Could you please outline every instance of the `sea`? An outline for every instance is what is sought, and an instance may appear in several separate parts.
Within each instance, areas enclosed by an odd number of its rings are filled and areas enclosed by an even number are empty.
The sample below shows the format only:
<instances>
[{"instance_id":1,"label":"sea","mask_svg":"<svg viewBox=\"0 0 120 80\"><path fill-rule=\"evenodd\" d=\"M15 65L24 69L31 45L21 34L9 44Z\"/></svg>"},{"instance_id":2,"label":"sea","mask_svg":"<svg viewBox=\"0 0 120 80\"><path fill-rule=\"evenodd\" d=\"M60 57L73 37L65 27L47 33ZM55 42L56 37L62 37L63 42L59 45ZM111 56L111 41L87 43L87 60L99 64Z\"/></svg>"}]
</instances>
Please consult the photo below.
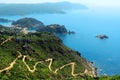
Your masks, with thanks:
<instances>
[{"instance_id":1,"label":"sea","mask_svg":"<svg viewBox=\"0 0 120 80\"><path fill-rule=\"evenodd\" d=\"M65 25L65 28L66 26L67 30L73 31L76 33L74 34L62 34L58 35L63 41L64 44L72 49L80 52L83 57L90 61L94 62L94 66L98 68L98 71L99 75L115 75L119 74L120 76L120 16L119 14L120 12L116 10L98 10L100 11L92 10L71 10L73 11L69 11L65 14L35 14L23 15L5 16L0 16L2 18L4 18L12 20L17 20L21 18L28 17L36 18L37 19L41 21L46 25L52 24L56 24ZM108 39L104 39L102 40L95 37L95 36L103 34L104 34L108 36L109 37ZM1 24L10 27L11 23L0 23Z\"/></svg>"}]
</instances>

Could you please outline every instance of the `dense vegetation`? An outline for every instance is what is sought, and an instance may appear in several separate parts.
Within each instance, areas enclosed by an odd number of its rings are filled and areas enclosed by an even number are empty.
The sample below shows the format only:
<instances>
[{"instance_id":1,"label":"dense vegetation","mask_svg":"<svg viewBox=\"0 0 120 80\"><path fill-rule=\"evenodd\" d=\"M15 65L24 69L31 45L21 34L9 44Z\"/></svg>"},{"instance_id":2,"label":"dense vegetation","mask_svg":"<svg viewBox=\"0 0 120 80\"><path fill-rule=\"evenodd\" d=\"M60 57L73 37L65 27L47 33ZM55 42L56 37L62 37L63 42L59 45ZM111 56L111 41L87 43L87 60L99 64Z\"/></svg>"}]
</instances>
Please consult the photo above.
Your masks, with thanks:
<instances>
[{"instance_id":1,"label":"dense vegetation","mask_svg":"<svg viewBox=\"0 0 120 80\"><path fill-rule=\"evenodd\" d=\"M67 2L59 2L57 3L48 3L34 4L0 4L0 15L20 15L33 14L33 12L36 13L46 13L53 14L54 12L54 14L58 13L62 13L62 14L66 12L66 10L77 9L87 9L87 7L83 5L79 4L75 4Z\"/></svg>"},{"instance_id":2,"label":"dense vegetation","mask_svg":"<svg viewBox=\"0 0 120 80\"><path fill-rule=\"evenodd\" d=\"M83 73L85 69L92 70L87 61L83 58L82 58L80 53L76 51L74 51L62 44L62 41L57 37L56 36L49 33L43 32L45 33L30 33L26 35L20 33L16 34L11 33L6 31L6 33L0 33L0 43L4 42L5 40L9 38L9 36L13 36L13 38L9 41L5 42L4 44L0 46L0 70L4 69L6 67L16 58L18 54L17 51L19 51L23 54L21 55L26 55L28 56L26 60L27 63L32 69L35 62L40 61L44 61L49 58L51 58L53 59L52 68L53 70L71 62L75 62L76 63L75 68L75 73ZM81 76L73 77L71 74L71 67L69 66L58 72L58 74L55 74L50 71L47 66L48 66L49 61L43 64L39 64L37 67L37 71L34 73L29 72L28 70L22 61L21 57L20 59L17 60L15 65L14 66L11 70L0 73L0 79L3 80L41 80L60 80L65 79L63 80L74 79L82 79L87 77Z\"/></svg>"},{"instance_id":3,"label":"dense vegetation","mask_svg":"<svg viewBox=\"0 0 120 80\"><path fill-rule=\"evenodd\" d=\"M24 18L20 19L16 21L15 21L11 24L15 26L15 27L28 28L28 29L40 27L44 27L44 24L40 21L33 18Z\"/></svg>"}]
</instances>

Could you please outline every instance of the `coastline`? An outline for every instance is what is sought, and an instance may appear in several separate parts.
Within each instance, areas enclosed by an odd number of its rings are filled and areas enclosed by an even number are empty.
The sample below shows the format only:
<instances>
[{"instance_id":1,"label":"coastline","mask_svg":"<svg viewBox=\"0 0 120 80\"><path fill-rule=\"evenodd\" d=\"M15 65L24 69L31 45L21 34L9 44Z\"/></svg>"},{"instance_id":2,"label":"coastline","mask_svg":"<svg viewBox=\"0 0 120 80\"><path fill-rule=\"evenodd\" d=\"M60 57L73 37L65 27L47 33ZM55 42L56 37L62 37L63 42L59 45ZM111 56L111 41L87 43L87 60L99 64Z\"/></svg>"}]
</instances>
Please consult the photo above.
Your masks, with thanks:
<instances>
[{"instance_id":1,"label":"coastline","mask_svg":"<svg viewBox=\"0 0 120 80\"><path fill-rule=\"evenodd\" d=\"M94 62L88 62L88 63L92 70L93 77L97 77L98 75L98 67L97 69L94 65Z\"/></svg>"}]
</instances>

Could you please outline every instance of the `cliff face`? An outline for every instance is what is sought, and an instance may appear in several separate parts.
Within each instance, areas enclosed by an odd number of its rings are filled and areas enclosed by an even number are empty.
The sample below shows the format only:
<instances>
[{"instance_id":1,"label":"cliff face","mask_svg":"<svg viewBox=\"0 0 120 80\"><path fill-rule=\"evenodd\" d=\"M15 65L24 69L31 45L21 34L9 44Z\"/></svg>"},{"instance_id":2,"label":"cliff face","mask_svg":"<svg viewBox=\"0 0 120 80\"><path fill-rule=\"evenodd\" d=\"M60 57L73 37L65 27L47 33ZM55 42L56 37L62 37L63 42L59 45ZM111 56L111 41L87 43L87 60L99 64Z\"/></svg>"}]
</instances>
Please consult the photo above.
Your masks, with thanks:
<instances>
[{"instance_id":1,"label":"cliff face","mask_svg":"<svg viewBox=\"0 0 120 80\"><path fill-rule=\"evenodd\" d=\"M54 35L47 33L43 32L45 33L30 33L26 35L17 35L11 36L8 34L0 34L0 44L1 42L0 49L0 79L5 80L9 79L13 80L17 79L19 80L24 79L28 80L47 79L52 80L71 79L80 79L84 78L80 76L84 76L85 78L85 75L94 76L93 70L89 63L83 57L82 58L80 53L69 48L65 46L59 38Z\"/></svg>"}]
</instances>

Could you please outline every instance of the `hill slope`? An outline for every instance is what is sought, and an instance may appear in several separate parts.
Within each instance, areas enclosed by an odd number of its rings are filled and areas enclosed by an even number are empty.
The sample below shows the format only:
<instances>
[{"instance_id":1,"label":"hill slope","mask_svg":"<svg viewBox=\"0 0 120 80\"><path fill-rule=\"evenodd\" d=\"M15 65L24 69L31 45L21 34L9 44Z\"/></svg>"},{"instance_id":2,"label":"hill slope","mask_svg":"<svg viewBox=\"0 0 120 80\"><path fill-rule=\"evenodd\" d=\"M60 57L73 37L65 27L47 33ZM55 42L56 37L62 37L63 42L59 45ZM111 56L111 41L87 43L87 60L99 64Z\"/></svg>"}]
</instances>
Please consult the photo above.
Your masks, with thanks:
<instances>
[{"instance_id":1,"label":"hill slope","mask_svg":"<svg viewBox=\"0 0 120 80\"><path fill-rule=\"evenodd\" d=\"M12 26L13 25L16 27L25 28L32 29L30 28L35 28L44 27L44 24L40 21L34 18L23 18L21 19L20 19L16 21L12 22Z\"/></svg>"},{"instance_id":2,"label":"hill slope","mask_svg":"<svg viewBox=\"0 0 120 80\"><path fill-rule=\"evenodd\" d=\"M88 62L83 58L81 56L79 52L75 51L72 50L64 45L63 44L61 40L57 37L56 36L49 33L30 33L26 35L19 34L12 36L8 34L0 34L0 44L1 42L0 49L0 79L5 80L38 80L45 79L54 80L69 79L73 79L77 78L82 79L81 75L82 76L88 75L91 76L95 76L95 75L92 68Z\"/></svg>"},{"instance_id":3,"label":"hill slope","mask_svg":"<svg viewBox=\"0 0 120 80\"><path fill-rule=\"evenodd\" d=\"M24 35L20 33L18 33L19 31L13 30L0 25L0 80L43 80L119 80L120 78L120 76L119 75L111 76L106 76L94 77L92 76L96 76L92 67L89 62L84 59L79 52L71 50L71 49L65 46L59 38L54 35L45 32L43 33L30 33L26 35Z\"/></svg>"}]
</instances>

